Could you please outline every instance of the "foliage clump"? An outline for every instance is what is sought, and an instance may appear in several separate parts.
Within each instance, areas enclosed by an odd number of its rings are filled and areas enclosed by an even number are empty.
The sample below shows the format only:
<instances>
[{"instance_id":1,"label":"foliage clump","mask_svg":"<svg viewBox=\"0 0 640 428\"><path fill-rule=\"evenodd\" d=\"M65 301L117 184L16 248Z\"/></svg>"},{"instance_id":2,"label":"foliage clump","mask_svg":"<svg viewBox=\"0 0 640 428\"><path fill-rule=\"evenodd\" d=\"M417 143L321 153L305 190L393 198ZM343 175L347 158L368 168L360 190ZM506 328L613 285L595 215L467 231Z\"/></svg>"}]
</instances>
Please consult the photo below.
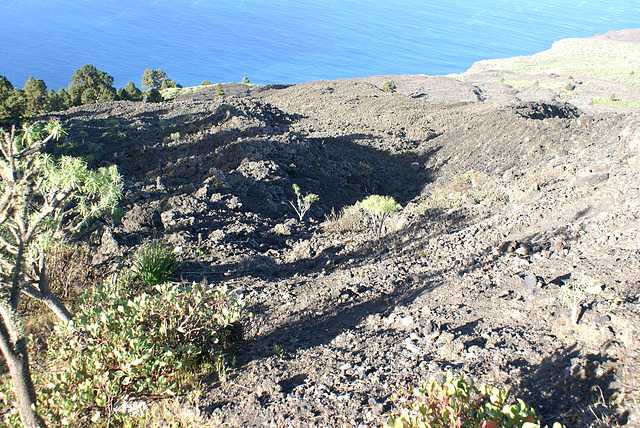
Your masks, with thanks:
<instances>
[{"instance_id":1,"label":"foliage clump","mask_svg":"<svg viewBox=\"0 0 640 428\"><path fill-rule=\"evenodd\" d=\"M43 303L62 320L70 321L71 314L50 287L46 267L46 255L54 243L60 240L67 234L78 231L87 221L115 207L121 192L121 178L115 166L90 171L84 160L65 156L55 159L41 151L48 143L64 134L61 123L51 122L43 126L38 124L24 125L21 132L0 130L0 272L0 347L7 363L13 384L21 421L27 427L45 426L36 412L36 396L29 365L27 338L22 325L21 298L23 294Z\"/></svg>"},{"instance_id":2,"label":"foliage clump","mask_svg":"<svg viewBox=\"0 0 640 428\"><path fill-rule=\"evenodd\" d=\"M161 242L154 241L141 247L136 253L133 261L132 270L137 279L149 286L153 286L164 283L170 279L178 267L178 263L173 256L170 248Z\"/></svg>"},{"instance_id":3,"label":"foliage clump","mask_svg":"<svg viewBox=\"0 0 640 428\"><path fill-rule=\"evenodd\" d=\"M381 89L382 91L391 93L395 92L397 88L396 84L392 81L385 81L381 87Z\"/></svg>"},{"instance_id":4,"label":"foliage clump","mask_svg":"<svg viewBox=\"0 0 640 428\"><path fill-rule=\"evenodd\" d=\"M173 79L169 79L166 73L160 69L145 69L142 79L142 88L149 89L164 89L174 87L178 86Z\"/></svg>"},{"instance_id":5,"label":"foliage clump","mask_svg":"<svg viewBox=\"0 0 640 428\"><path fill-rule=\"evenodd\" d=\"M116 404L127 396L164 397L180 394L193 376L203 368L207 368L230 334L230 326L245 314L246 303L233 297L225 287L215 288L201 284L163 283L150 288L133 297L112 284L105 284L80 297L80 308L72 321L58 323L48 343L50 367L40 380L45 386L40 396L40 408L44 419L50 423L71 426L110 426Z\"/></svg>"},{"instance_id":6,"label":"foliage clump","mask_svg":"<svg viewBox=\"0 0 640 428\"><path fill-rule=\"evenodd\" d=\"M402 207L396 202L394 198L390 196L374 195L370 195L360 202L361 208L370 216L372 227L377 239L379 239L382 233L384 223L387 217L401 210Z\"/></svg>"},{"instance_id":7,"label":"foliage clump","mask_svg":"<svg viewBox=\"0 0 640 428\"><path fill-rule=\"evenodd\" d=\"M31 76L26 82L23 89L15 88L6 77L0 76L0 122L9 122L31 117L40 114L55 111L61 111L74 106L122 100L127 101L140 101L159 102L163 100L159 90L170 88L182 88L173 79L169 79L162 70L145 70L142 81L143 88L150 89L144 93L131 81L126 84L124 88L117 89L113 86L114 78L89 63L74 72L71 83L66 88L60 88L57 92L51 88L47 93L47 87L44 81Z\"/></svg>"},{"instance_id":8,"label":"foliage clump","mask_svg":"<svg viewBox=\"0 0 640 428\"><path fill-rule=\"evenodd\" d=\"M395 402L396 408L391 414L387 421L387 427L398 428L460 428L467 427L496 428L501 427L540 428L540 424L533 408L520 399L514 401L509 398L508 391L493 386L477 385L471 380L462 375L458 377L449 371L444 377L441 383L431 380L425 383L424 387L414 389L412 398L405 395L394 395L391 400ZM555 423L552 428L562 428L561 424Z\"/></svg>"}]
</instances>

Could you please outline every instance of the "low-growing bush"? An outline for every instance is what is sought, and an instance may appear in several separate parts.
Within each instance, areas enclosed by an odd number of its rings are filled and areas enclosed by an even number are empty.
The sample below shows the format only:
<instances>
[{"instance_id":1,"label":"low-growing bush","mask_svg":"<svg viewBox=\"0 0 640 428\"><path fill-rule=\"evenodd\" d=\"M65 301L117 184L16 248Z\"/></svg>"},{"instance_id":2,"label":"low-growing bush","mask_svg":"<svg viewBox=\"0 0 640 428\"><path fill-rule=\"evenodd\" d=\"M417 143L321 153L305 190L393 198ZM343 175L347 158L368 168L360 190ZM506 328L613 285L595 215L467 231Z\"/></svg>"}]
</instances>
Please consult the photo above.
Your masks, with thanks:
<instances>
[{"instance_id":1,"label":"low-growing bush","mask_svg":"<svg viewBox=\"0 0 640 428\"><path fill-rule=\"evenodd\" d=\"M387 427L400 428L461 428L465 427L496 428L508 428L512 427L525 428L539 428L540 424L533 408L520 399L511 400L507 390L491 386L477 385L471 380L462 375L458 377L449 371L441 383L431 380L426 383L423 388L416 388L413 392L413 397L394 395L391 400L395 402L396 408L391 414L387 421ZM561 424L555 423L552 428L562 428Z\"/></svg>"},{"instance_id":2,"label":"low-growing bush","mask_svg":"<svg viewBox=\"0 0 640 428\"><path fill-rule=\"evenodd\" d=\"M245 314L246 303L232 297L226 288L214 288L200 284L164 283L133 297L109 284L97 287L93 294L82 295L80 309L71 322L58 324L48 343L50 367L39 383L45 386L39 395L39 408L44 419L52 425L83 426L107 426L116 424L119 416L113 412L118 402L131 397L165 397L179 394L198 370L208 363L224 343L230 333L229 327Z\"/></svg>"},{"instance_id":3,"label":"low-growing bush","mask_svg":"<svg viewBox=\"0 0 640 428\"><path fill-rule=\"evenodd\" d=\"M392 81L385 81L381 87L381 90L387 92L391 93L395 92L397 88L396 84Z\"/></svg>"}]
</instances>

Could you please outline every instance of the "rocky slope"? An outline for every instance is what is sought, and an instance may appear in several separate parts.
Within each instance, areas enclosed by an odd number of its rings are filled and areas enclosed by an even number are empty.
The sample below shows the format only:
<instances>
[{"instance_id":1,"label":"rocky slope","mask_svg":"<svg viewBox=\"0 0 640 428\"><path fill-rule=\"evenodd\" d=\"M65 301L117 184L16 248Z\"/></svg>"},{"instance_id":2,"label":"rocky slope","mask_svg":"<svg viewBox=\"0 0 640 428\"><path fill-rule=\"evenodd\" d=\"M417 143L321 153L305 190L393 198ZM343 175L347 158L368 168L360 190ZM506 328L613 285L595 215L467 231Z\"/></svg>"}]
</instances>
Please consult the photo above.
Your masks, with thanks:
<instances>
[{"instance_id":1,"label":"rocky slope","mask_svg":"<svg viewBox=\"0 0 640 428\"><path fill-rule=\"evenodd\" d=\"M387 75L362 79L312 82L288 87L249 88L227 84L225 99L215 99L207 89L160 104L121 102L79 107L58 115L69 129L68 141L52 150L88 157L96 165L116 163L125 179L124 217L121 223L105 222L95 225L89 238L96 247L94 263L108 271L126 262L137 244L155 237L174 245L182 260L181 279L227 285L249 301L254 317L244 322L242 339L227 350L228 379L208 379L198 411L210 416L212 426L379 426L391 406L390 395L451 369L464 372L477 380L507 386L536 407L546 422L560 421L570 426L600 420L638 426L640 323L640 116L632 110L583 110L538 87L515 89L496 80L396 75L397 94L379 90ZM389 220L382 240L375 240L364 214L353 205L373 193L392 195L404 208ZM574 326L558 298L560 286L581 274L595 278L603 287L585 300L579 324ZM287 202L294 198L292 183L321 197L301 223Z\"/></svg>"}]
</instances>

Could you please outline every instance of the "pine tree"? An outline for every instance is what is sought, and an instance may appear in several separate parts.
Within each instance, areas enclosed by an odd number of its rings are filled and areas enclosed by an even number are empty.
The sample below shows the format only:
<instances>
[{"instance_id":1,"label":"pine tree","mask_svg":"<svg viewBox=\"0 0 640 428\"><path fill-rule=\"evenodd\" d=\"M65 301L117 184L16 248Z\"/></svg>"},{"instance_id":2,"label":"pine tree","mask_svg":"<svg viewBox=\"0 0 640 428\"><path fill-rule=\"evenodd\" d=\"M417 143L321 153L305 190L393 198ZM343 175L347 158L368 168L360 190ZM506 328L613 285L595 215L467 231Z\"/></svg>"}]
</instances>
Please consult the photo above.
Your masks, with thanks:
<instances>
[{"instance_id":1,"label":"pine tree","mask_svg":"<svg viewBox=\"0 0 640 428\"><path fill-rule=\"evenodd\" d=\"M225 92L222 84L220 83L216 84L215 97L223 97L225 96Z\"/></svg>"},{"instance_id":2,"label":"pine tree","mask_svg":"<svg viewBox=\"0 0 640 428\"><path fill-rule=\"evenodd\" d=\"M139 101L143 99L143 94L141 90L131 81L130 81L125 85L124 89L124 93L126 94L128 100L135 101Z\"/></svg>"},{"instance_id":3,"label":"pine tree","mask_svg":"<svg viewBox=\"0 0 640 428\"><path fill-rule=\"evenodd\" d=\"M146 69L143 74L142 81L142 88L147 89L160 89L164 80L167 80L168 78L167 74L160 69Z\"/></svg>"},{"instance_id":4,"label":"pine tree","mask_svg":"<svg viewBox=\"0 0 640 428\"><path fill-rule=\"evenodd\" d=\"M0 76L0 122L14 120L21 117L25 108L25 99L21 91L13 86L9 80L5 76Z\"/></svg>"},{"instance_id":5,"label":"pine tree","mask_svg":"<svg viewBox=\"0 0 640 428\"><path fill-rule=\"evenodd\" d=\"M23 114L26 116L32 116L46 111L48 106L47 99L48 98L45 81L39 79L35 79L31 75L23 87L23 92L25 99L25 110Z\"/></svg>"},{"instance_id":6,"label":"pine tree","mask_svg":"<svg viewBox=\"0 0 640 428\"><path fill-rule=\"evenodd\" d=\"M115 99L115 90L112 85L114 80L113 77L104 72L99 70L91 64L87 64L80 69L75 71L72 81L68 87L68 91L71 98L71 105L90 104L100 102L101 97L107 101L111 101ZM109 93L103 97L104 91Z\"/></svg>"}]
</instances>

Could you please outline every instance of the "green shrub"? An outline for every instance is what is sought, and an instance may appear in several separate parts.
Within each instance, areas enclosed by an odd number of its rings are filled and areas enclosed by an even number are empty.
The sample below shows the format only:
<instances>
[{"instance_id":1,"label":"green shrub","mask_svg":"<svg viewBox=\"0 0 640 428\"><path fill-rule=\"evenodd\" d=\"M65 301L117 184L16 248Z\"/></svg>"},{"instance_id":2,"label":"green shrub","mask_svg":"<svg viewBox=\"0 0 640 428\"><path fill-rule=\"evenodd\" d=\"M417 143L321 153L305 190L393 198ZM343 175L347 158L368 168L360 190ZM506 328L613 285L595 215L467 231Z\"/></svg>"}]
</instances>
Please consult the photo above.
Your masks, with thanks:
<instances>
[{"instance_id":1,"label":"green shrub","mask_svg":"<svg viewBox=\"0 0 640 428\"><path fill-rule=\"evenodd\" d=\"M200 86L208 86L212 85L211 81L209 80L204 80L201 84Z\"/></svg>"},{"instance_id":2,"label":"green shrub","mask_svg":"<svg viewBox=\"0 0 640 428\"><path fill-rule=\"evenodd\" d=\"M401 206L396 202L394 198L390 196L370 195L363 200L360 204L361 208L370 216L372 223L372 227L377 239L380 238L385 220L388 216L401 210Z\"/></svg>"},{"instance_id":3,"label":"green shrub","mask_svg":"<svg viewBox=\"0 0 640 428\"><path fill-rule=\"evenodd\" d=\"M251 84L249 80L245 75L242 79L241 83L246 85L250 85Z\"/></svg>"},{"instance_id":4,"label":"green shrub","mask_svg":"<svg viewBox=\"0 0 640 428\"><path fill-rule=\"evenodd\" d=\"M81 296L79 310L72 321L58 324L49 340L49 370L43 375L42 384L46 386L39 396L41 402L39 406L45 420L53 425L86 426L109 426L116 403L128 397L164 397L179 394L197 371L217 353L229 334L229 327L245 314L246 303L232 297L225 287L215 289L201 284L183 285L175 283L164 283L132 298L109 284L97 287L93 293Z\"/></svg>"},{"instance_id":5,"label":"green shrub","mask_svg":"<svg viewBox=\"0 0 640 428\"><path fill-rule=\"evenodd\" d=\"M136 278L149 286L153 286L168 281L175 272L178 267L177 261L175 260L169 247L158 241L154 241L144 245L135 253L132 270Z\"/></svg>"},{"instance_id":6,"label":"green shrub","mask_svg":"<svg viewBox=\"0 0 640 428\"><path fill-rule=\"evenodd\" d=\"M395 92L397 88L396 84L392 81L385 81L381 87L381 90L387 92L391 93Z\"/></svg>"},{"instance_id":7,"label":"green shrub","mask_svg":"<svg viewBox=\"0 0 640 428\"><path fill-rule=\"evenodd\" d=\"M539 423L533 408L518 398L515 403L509 399L508 391L491 386L477 385L463 375L457 377L451 372L445 375L442 383L431 380L425 384L423 388L416 388L413 392L413 398L395 395L391 399L396 403L396 408L392 413L387 421L387 426L395 428L416 428L421 427L444 428L479 427L484 428L508 428L512 427L525 428L540 428ZM562 428L561 424L555 423L552 428Z\"/></svg>"},{"instance_id":8,"label":"green shrub","mask_svg":"<svg viewBox=\"0 0 640 428\"><path fill-rule=\"evenodd\" d=\"M569 82L565 85L564 89L567 91L573 91L575 87L571 82Z\"/></svg>"},{"instance_id":9,"label":"green shrub","mask_svg":"<svg viewBox=\"0 0 640 428\"><path fill-rule=\"evenodd\" d=\"M162 95L158 89L154 88L153 88L148 91L145 94L144 98L146 102L158 103L163 101L164 99Z\"/></svg>"}]
</instances>

